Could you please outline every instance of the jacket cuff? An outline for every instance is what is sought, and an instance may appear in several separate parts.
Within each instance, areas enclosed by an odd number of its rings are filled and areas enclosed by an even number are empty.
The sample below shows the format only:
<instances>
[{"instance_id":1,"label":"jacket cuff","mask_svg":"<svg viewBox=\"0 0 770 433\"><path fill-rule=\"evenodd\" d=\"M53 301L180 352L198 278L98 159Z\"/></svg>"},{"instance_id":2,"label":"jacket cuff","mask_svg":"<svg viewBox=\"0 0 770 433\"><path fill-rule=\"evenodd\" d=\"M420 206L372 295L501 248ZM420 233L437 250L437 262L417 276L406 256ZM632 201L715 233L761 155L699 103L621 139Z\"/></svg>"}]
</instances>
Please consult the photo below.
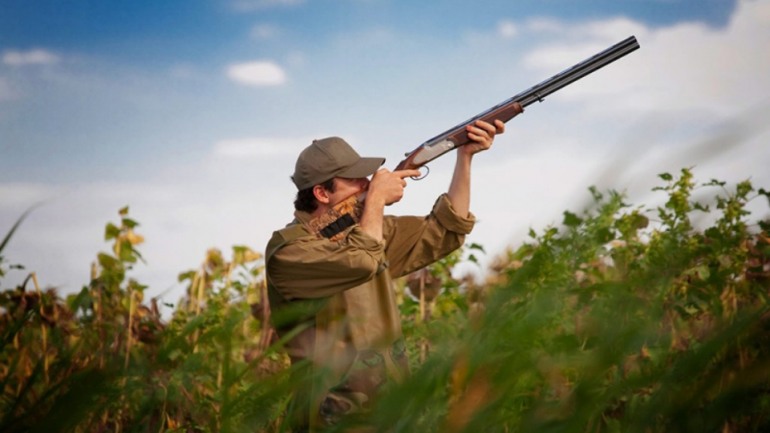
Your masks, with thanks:
<instances>
[{"instance_id":1,"label":"jacket cuff","mask_svg":"<svg viewBox=\"0 0 770 433\"><path fill-rule=\"evenodd\" d=\"M377 264L376 273L378 274L388 267L388 262L385 253L385 241L379 241L362 230L357 223L349 232L346 241L350 244L368 253Z\"/></svg>"},{"instance_id":2,"label":"jacket cuff","mask_svg":"<svg viewBox=\"0 0 770 433\"><path fill-rule=\"evenodd\" d=\"M444 193L439 197L434 205L432 212L441 226L451 232L462 234L469 234L472 230L476 221L476 218L470 211L467 217L463 217L457 214L452 205L446 193Z\"/></svg>"}]
</instances>

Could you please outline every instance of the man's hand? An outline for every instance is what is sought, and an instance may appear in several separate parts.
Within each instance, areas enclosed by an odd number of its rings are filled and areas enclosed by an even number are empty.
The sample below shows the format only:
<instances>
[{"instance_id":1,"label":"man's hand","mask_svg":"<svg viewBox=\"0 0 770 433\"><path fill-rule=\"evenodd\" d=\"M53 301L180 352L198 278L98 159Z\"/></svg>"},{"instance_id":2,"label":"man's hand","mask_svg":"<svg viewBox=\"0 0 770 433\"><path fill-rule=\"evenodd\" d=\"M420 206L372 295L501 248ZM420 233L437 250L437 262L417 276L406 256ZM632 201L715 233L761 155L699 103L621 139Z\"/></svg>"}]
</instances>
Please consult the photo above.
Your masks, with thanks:
<instances>
[{"instance_id":1,"label":"man's hand","mask_svg":"<svg viewBox=\"0 0 770 433\"><path fill-rule=\"evenodd\" d=\"M494 120L494 125L482 120L478 120L472 125L467 125L468 137L473 141L458 148L458 152L462 153L469 156L479 152L484 151L490 148L494 140L495 135L505 132L505 123L499 120Z\"/></svg>"},{"instance_id":2,"label":"man's hand","mask_svg":"<svg viewBox=\"0 0 770 433\"><path fill-rule=\"evenodd\" d=\"M419 170L406 170L390 171L384 168L380 168L373 176L368 186L366 202L369 203L371 199L375 203L382 204L383 207L400 201L403 196L407 177L417 177L421 174Z\"/></svg>"},{"instance_id":3,"label":"man's hand","mask_svg":"<svg viewBox=\"0 0 770 433\"><path fill-rule=\"evenodd\" d=\"M364 232L378 240L383 240L383 215L384 207L399 201L403 196L405 186L407 177L415 177L420 175L420 170L400 170L392 172L386 169L382 168L375 173L368 185L363 213L359 222L360 226Z\"/></svg>"}]
</instances>

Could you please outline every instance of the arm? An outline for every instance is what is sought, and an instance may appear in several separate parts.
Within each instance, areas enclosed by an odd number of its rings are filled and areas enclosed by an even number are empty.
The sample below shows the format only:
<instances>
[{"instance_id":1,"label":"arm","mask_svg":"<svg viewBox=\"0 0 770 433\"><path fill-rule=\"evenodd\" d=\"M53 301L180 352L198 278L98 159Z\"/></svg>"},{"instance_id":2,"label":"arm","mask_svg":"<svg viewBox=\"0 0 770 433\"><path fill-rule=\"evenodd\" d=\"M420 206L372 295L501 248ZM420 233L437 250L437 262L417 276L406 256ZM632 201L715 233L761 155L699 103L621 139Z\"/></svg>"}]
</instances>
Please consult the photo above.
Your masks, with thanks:
<instances>
[{"instance_id":1,"label":"arm","mask_svg":"<svg viewBox=\"0 0 770 433\"><path fill-rule=\"evenodd\" d=\"M363 231L380 242L383 238L383 218L385 206L392 204L401 200L403 196L406 185L405 177L415 177L420 175L419 170L400 170L392 172L386 169L380 169L374 175L368 186L366 199L364 203L364 208L359 223Z\"/></svg>"},{"instance_id":2,"label":"arm","mask_svg":"<svg viewBox=\"0 0 770 433\"><path fill-rule=\"evenodd\" d=\"M399 277L421 268L442 258L461 247L467 234L471 232L475 223L475 217L471 214L460 216L454 209L446 194L442 194L436 201L430 213L426 216L385 216L384 232L388 270L393 277Z\"/></svg>"},{"instance_id":3,"label":"arm","mask_svg":"<svg viewBox=\"0 0 770 433\"><path fill-rule=\"evenodd\" d=\"M468 144L458 148L456 164L447 195L457 214L464 217L468 215L470 206L470 184L471 164L473 156L477 153L489 149L494 141L494 136L504 132L505 124L499 120L495 120L494 125L484 121L479 120L473 125L467 126L468 136L472 141Z\"/></svg>"},{"instance_id":4,"label":"arm","mask_svg":"<svg viewBox=\"0 0 770 433\"><path fill-rule=\"evenodd\" d=\"M309 234L293 240L278 249L272 254L268 254L267 270L271 282L282 296L288 300L326 297L364 283L386 268L384 243L364 233L361 227L355 226L347 235L343 242L335 242Z\"/></svg>"},{"instance_id":5,"label":"arm","mask_svg":"<svg viewBox=\"0 0 770 433\"><path fill-rule=\"evenodd\" d=\"M384 224L377 225L385 239L390 274L395 277L400 276L440 259L461 246L465 235L471 231L475 220L469 211L470 193L470 168L473 155L490 147L494 138L495 134L504 132L504 123L497 119L494 126L488 122L478 121L472 126L468 127L469 144L460 147L453 177L448 192L439 199L429 217L390 217L384 219ZM400 176L400 193L403 194L404 177L420 173L416 170L399 170L389 174ZM375 188L376 175L369 190ZM390 172L381 170L378 174ZM382 217L381 211L377 216Z\"/></svg>"},{"instance_id":6,"label":"arm","mask_svg":"<svg viewBox=\"0 0 770 433\"><path fill-rule=\"evenodd\" d=\"M382 228L385 203L384 199L380 195L375 195L374 197L367 195L359 224L363 231L380 242L383 238L383 233Z\"/></svg>"}]
</instances>

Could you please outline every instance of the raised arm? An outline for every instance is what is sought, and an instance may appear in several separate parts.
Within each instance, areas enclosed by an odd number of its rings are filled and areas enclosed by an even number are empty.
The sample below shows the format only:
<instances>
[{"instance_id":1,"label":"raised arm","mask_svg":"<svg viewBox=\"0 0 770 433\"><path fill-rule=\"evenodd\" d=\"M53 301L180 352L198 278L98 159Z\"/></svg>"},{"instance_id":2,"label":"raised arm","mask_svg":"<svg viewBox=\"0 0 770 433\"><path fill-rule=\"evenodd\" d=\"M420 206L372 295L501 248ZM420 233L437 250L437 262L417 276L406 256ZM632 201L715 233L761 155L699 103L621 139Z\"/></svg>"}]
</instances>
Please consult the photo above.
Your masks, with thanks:
<instances>
[{"instance_id":1,"label":"raised arm","mask_svg":"<svg viewBox=\"0 0 770 433\"><path fill-rule=\"evenodd\" d=\"M494 125L484 121L479 120L473 125L469 125L467 128L471 142L457 149L457 157L453 176L447 194L450 201L457 214L464 217L468 215L470 208L470 183L472 158L476 153L484 151L490 148L494 140L495 135L503 133L505 129L505 125L502 121L496 120Z\"/></svg>"}]
</instances>

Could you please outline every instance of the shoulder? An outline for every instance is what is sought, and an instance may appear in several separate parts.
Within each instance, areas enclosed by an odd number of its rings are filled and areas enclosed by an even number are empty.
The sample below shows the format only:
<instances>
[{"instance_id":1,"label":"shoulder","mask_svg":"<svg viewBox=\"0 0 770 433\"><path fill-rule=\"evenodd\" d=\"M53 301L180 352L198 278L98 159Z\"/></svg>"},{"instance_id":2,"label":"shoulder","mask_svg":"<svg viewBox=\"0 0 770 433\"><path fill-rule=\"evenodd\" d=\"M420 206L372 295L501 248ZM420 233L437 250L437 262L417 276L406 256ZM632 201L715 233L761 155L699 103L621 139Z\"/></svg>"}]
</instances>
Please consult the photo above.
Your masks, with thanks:
<instances>
[{"instance_id":1,"label":"shoulder","mask_svg":"<svg viewBox=\"0 0 770 433\"><path fill-rule=\"evenodd\" d=\"M268 259L278 250L287 244L306 236L312 236L304 226L305 225L298 223L292 223L284 228L273 232L272 236L267 245L265 254Z\"/></svg>"}]
</instances>

